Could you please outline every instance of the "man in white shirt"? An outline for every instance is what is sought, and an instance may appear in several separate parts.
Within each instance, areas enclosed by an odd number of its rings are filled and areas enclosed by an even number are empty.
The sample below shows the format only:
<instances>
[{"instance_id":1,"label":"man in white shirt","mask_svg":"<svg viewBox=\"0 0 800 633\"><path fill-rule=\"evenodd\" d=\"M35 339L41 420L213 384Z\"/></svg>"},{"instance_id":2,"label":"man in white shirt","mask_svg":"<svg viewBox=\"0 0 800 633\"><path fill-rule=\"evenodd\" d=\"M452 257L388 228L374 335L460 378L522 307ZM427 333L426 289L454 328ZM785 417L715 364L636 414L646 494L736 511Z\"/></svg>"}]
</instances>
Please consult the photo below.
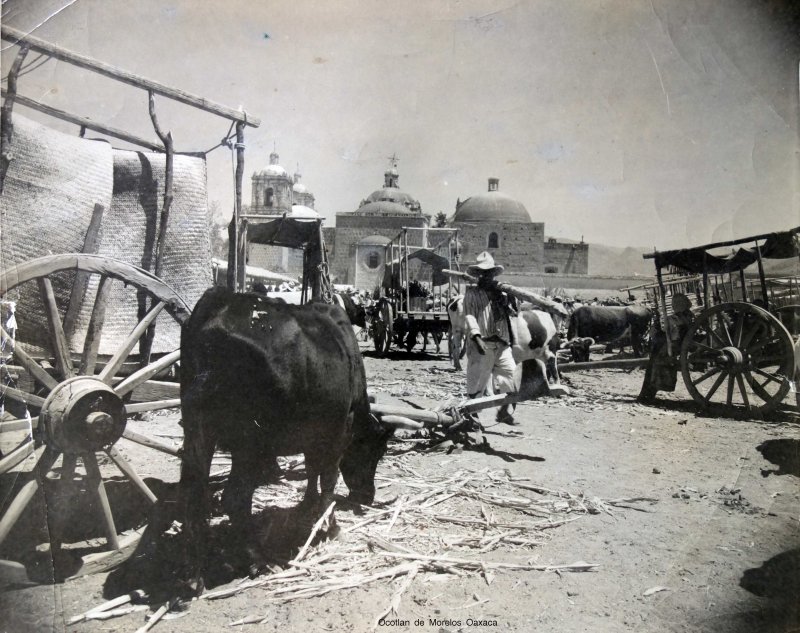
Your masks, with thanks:
<instances>
[{"instance_id":1,"label":"man in white shirt","mask_svg":"<svg viewBox=\"0 0 800 633\"><path fill-rule=\"evenodd\" d=\"M516 365L512 355L513 333L510 320L516 311L514 298L498 289L495 277L503 272L503 266L497 265L489 252L481 252L476 259L476 263L467 268L467 274L478 278L477 284L466 288L464 299L468 343L467 348L467 391L471 399L485 395L489 381L493 379L493 390L498 393L507 393L515 391L514 373ZM517 424L506 406L498 413L497 421L513 425Z\"/></svg>"}]
</instances>

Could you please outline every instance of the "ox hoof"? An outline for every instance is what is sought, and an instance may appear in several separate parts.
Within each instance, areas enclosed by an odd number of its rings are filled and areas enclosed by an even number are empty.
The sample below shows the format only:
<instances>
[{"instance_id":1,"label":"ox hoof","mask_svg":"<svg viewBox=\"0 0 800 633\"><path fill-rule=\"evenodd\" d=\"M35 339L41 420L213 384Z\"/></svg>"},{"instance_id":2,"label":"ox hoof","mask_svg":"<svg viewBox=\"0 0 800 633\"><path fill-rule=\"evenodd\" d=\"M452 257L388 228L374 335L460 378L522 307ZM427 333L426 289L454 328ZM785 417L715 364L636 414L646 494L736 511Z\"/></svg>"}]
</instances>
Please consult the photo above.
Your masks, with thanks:
<instances>
[{"instance_id":1,"label":"ox hoof","mask_svg":"<svg viewBox=\"0 0 800 633\"><path fill-rule=\"evenodd\" d=\"M569 390L566 386L562 385L551 385L550 388L550 396L562 397L570 394Z\"/></svg>"}]
</instances>

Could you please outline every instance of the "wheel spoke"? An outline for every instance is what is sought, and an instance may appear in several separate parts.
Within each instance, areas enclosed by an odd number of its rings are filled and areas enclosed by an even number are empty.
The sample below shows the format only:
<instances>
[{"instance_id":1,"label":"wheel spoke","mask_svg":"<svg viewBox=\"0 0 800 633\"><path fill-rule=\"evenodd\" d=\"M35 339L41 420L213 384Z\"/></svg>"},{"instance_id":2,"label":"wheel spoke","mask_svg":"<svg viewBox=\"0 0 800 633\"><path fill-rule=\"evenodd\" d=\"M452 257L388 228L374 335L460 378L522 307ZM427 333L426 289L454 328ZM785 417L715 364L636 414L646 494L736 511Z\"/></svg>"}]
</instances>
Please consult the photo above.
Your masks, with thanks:
<instances>
[{"instance_id":1,"label":"wheel spoke","mask_svg":"<svg viewBox=\"0 0 800 633\"><path fill-rule=\"evenodd\" d=\"M35 449L35 444L32 438L30 436L24 440L16 448L6 455L0 460L0 475L4 474L9 471L23 461L30 455L34 453Z\"/></svg>"},{"instance_id":2,"label":"wheel spoke","mask_svg":"<svg viewBox=\"0 0 800 633\"><path fill-rule=\"evenodd\" d=\"M15 340L0 326L0 335L7 346L9 345L20 365L25 369L37 380L41 383L50 391L58 385L58 381L54 378L36 361L17 345Z\"/></svg>"},{"instance_id":3,"label":"wheel spoke","mask_svg":"<svg viewBox=\"0 0 800 633\"><path fill-rule=\"evenodd\" d=\"M122 435L124 438L144 446L175 456L181 456L181 450L174 448L156 440L135 432L127 428L126 428Z\"/></svg>"},{"instance_id":4,"label":"wheel spoke","mask_svg":"<svg viewBox=\"0 0 800 633\"><path fill-rule=\"evenodd\" d=\"M121 454L114 446L104 450L109 457L117 466L123 474L125 474L151 503L157 503L157 497L139 476L135 471L131 465Z\"/></svg>"},{"instance_id":5,"label":"wheel spoke","mask_svg":"<svg viewBox=\"0 0 800 633\"><path fill-rule=\"evenodd\" d=\"M87 472L88 488L96 495L103 517L104 526L106 533L108 547L114 550L119 549L119 541L110 505L104 483L99 468L95 454L91 452L82 454L82 460Z\"/></svg>"},{"instance_id":6,"label":"wheel spoke","mask_svg":"<svg viewBox=\"0 0 800 633\"><path fill-rule=\"evenodd\" d=\"M164 369L168 367L180 358L180 350L176 350L135 372L123 381L114 387L114 391L120 396L123 396L134 390L136 387L145 382Z\"/></svg>"},{"instance_id":7,"label":"wheel spoke","mask_svg":"<svg viewBox=\"0 0 800 633\"><path fill-rule=\"evenodd\" d=\"M34 476L21 488L14 499L6 510L0 522L0 544L2 544L34 496L40 485L39 480L43 479L59 455L57 451L49 450L44 445L34 450L37 457L37 462L32 472Z\"/></svg>"},{"instance_id":8,"label":"wheel spoke","mask_svg":"<svg viewBox=\"0 0 800 633\"><path fill-rule=\"evenodd\" d=\"M102 334L102 330L111 287L111 278L101 275L98 285L94 304L90 318L84 343L84 347L79 368L79 375L94 375L96 362Z\"/></svg>"},{"instance_id":9,"label":"wheel spoke","mask_svg":"<svg viewBox=\"0 0 800 633\"><path fill-rule=\"evenodd\" d=\"M735 341L734 345L737 347L741 346L742 337L743 333L744 317L744 313L739 313L736 320L733 339Z\"/></svg>"},{"instance_id":10,"label":"wheel spoke","mask_svg":"<svg viewBox=\"0 0 800 633\"><path fill-rule=\"evenodd\" d=\"M748 383L751 387L754 393L764 401L767 402L771 401L773 397L764 387L764 385L758 383L755 379L750 372L746 372L745 377ZM766 384L767 380L764 384Z\"/></svg>"},{"instance_id":11,"label":"wheel spoke","mask_svg":"<svg viewBox=\"0 0 800 633\"><path fill-rule=\"evenodd\" d=\"M38 416L26 419L22 419L0 422L0 434L8 432L12 432L24 430L30 432L38 427Z\"/></svg>"},{"instance_id":12,"label":"wheel spoke","mask_svg":"<svg viewBox=\"0 0 800 633\"><path fill-rule=\"evenodd\" d=\"M716 380L710 389L708 393L704 396L705 404L710 403L712 397L719 387L724 380L726 375L725 373L721 373Z\"/></svg>"},{"instance_id":13,"label":"wheel spoke","mask_svg":"<svg viewBox=\"0 0 800 633\"><path fill-rule=\"evenodd\" d=\"M0 397L6 397L16 401L30 405L41 409L46 399L9 386L2 386L0 389Z\"/></svg>"},{"instance_id":14,"label":"wheel spoke","mask_svg":"<svg viewBox=\"0 0 800 633\"><path fill-rule=\"evenodd\" d=\"M753 371L764 377L768 379L764 384L771 381L782 385L784 378L781 374L780 378L773 375L767 372L766 372L759 368L754 368Z\"/></svg>"},{"instance_id":15,"label":"wheel spoke","mask_svg":"<svg viewBox=\"0 0 800 633\"><path fill-rule=\"evenodd\" d=\"M113 378L129 355L136 343L141 337L150 325L158 316L162 312L166 305L165 301L161 301L148 312L142 320L138 323L125 340L120 348L112 357L100 373L99 378L108 384L111 384Z\"/></svg>"},{"instance_id":16,"label":"wheel spoke","mask_svg":"<svg viewBox=\"0 0 800 633\"><path fill-rule=\"evenodd\" d=\"M48 512L53 512L57 517L66 514L74 500L74 475L76 466L77 456L72 453L63 453L57 492L52 500L48 499ZM64 526L62 521L57 520L49 523L51 550L53 554L60 550L64 533Z\"/></svg>"},{"instance_id":17,"label":"wheel spoke","mask_svg":"<svg viewBox=\"0 0 800 633\"><path fill-rule=\"evenodd\" d=\"M728 345L714 328L709 328L708 331L710 335L714 338L721 347L727 347Z\"/></svg>"},{"instance_id":18,"label":"wheel spoke","mask_svg":"<svg viewBox=\"0 0 800 633\"><path fill-rule=\"evenodd\" d=\"M691 381L693 385L697 385L702 382L721 371L721 367L713 367L695 380Z\"/></svg>"},{"instance_id":19,"label":"wheel spoke","mask_svg":"<svg viewBox=\"0 0 800 633\"><path fill-rule=\"evenodd\" d=\"M691 345L694 347L706 352L714 354L715 357L719 355L720 350L704 344L697 341L693 341Z\"/></svg>"},{"instance_id":20,"label":"wheel spoke","mask_svg":"<svg viewBox=\"0 0 800 633\"><path fill-rule=\"evenodd\" d=\"M126 414L138 413L143 412L178 407L180 406L181 402L180 398L175 398L156 401L154 401L125 404L125 410Z\"/></svg>"},{"instance_id":21,"label":"wheel spoke","mask_svg":"<svg viewBox=\"0 0 800 633\"><path fill-rule=\"evenodd\" d=\"M763 331L761 327L753 326L744 334L740 343L739 348L742 349L747 349L750 344L755 337Z\"/></svg>"},{"instance_id":22,"label":"wheel spoke","mask_svg":"<svg viewBox=\"0 0 800 633\"><path fill-rule=\"evenodd\" d=\"M750 404L749 400L745 386L745 382L741 374L737 374L736 379L739 389L740 390L745 408L749 410L750 408Z\"/></svg>"},{"instance_id":23,"label":"wheel spoke","mask_svg":"<svg viewBox=\"0 0 800 633\"><path fill-rule=\"evenodd\" d=\"M726 405L731 407L734 388L734 375L729 373L728 378L727 392L726 401Z\"/></svg>"},{"instance_id":24,"label":"wheel spoke","mask_svg":"<svg viewBox=\"0 0 800 633\"><path fill-rule=\"evenodd\" d=\"M65 379L75 376L68 344L60 318L52 285L48 277L41 277L37 280L45 310L52 346L57 368Z\"/></svg>"},{"instance_id":25,"label":"wheel spoke","mask_svg":"<svg viewBox=\"0 0 800 633\"><path fill-rule=\"evenodd\" d=\"M729 342L725 345L734 345L728 325L727 321L721 313L718 317L726 336Z\"/></svg>"}]
</instances>

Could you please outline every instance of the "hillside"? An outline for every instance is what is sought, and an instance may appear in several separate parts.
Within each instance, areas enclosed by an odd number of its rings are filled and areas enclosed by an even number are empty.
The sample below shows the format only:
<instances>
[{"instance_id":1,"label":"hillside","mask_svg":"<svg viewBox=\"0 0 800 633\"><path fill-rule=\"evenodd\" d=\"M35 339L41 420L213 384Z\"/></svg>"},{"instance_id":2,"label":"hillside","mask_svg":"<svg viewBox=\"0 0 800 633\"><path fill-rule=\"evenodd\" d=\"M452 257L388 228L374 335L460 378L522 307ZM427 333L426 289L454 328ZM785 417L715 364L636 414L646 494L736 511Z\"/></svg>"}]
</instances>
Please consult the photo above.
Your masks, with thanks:
<instances>
[{"instance_id":1,"label":"hillside","mask_svg":"<svg viewBox=\"0 0 800 633\"><path fill-rule=\"evenodd\" d=\"M643 247L615 247L589 243L589 274L607 276L629 276L634 274L649 276L654 275L654 268L652 260L644 260L642 254L651 250Z\"/></svg>"},{"instance_id":2,"label":"hillside","mask_svg":"<svg viewBox=\"0 0 800 633\"><path fill-rule=\"evenodd\" d=\"M652 259L644 260L642 255L653 250L642 247L615 247L598 244L589 244L589 274L603 276L627 276L635 274L652 276L656 273ZM777 276L800 275L800 261L795 258L778 260L764 260L764 271L769 276ZM757 274L757 266L753 265L746 270L747 274Z\"/></svg>"}]
</instances>

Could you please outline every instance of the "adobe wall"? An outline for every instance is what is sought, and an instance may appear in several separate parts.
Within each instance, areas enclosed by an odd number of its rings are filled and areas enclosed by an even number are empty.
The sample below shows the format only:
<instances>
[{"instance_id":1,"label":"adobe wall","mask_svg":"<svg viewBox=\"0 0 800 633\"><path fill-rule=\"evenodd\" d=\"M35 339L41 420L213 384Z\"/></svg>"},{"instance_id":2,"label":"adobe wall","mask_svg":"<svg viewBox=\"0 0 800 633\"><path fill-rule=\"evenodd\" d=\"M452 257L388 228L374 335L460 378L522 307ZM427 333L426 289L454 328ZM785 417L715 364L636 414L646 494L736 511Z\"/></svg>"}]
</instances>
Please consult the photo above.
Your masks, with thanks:
<instances>
[{"instance_id":1,"label":"adobe wall","mask_svg":"<svg viewBox=\"0 0 800 633\"><path fill-rule=\"evenodd\" d=\"M544 270L549 273L572 274L588 274L588 244L582 243L575 244L552 242L546 242L544 245Z\"/></svg>"}]
</instances>

